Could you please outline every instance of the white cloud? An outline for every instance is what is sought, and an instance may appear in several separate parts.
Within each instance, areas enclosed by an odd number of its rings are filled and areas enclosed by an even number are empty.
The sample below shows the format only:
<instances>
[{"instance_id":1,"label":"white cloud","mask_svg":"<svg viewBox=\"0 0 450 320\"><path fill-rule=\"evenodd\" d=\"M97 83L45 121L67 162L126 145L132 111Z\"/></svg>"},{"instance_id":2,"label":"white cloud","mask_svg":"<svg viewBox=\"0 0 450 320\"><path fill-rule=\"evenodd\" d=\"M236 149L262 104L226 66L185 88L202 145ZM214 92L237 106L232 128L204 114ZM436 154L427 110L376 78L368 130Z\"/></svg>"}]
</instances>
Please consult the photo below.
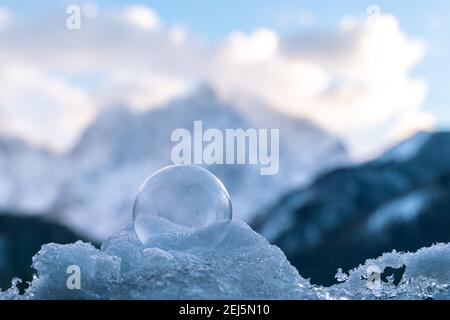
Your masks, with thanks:
<instances>
[{"instance_id":1,"label":"white cloud","mask_svg":"<svg viewBox=\"0 0 450 320\"><path fill-rule=\"evenodd\" d=\"M186 93L196 82L207 81L226 99L240 102L242 98L258 100L292 116L307 117L344 138L358 156L376 152L415 127L429 127L433 119L421 109L428 88L425 82L410 75L411 70L419 63L425 53L425 45L420 41L409 38L402 32L395 17L383 14L369 24L358 18L344 18L338 29L325 32L308 31L298 36L286 38L269 29L259 29L248 34L238 31L232 33L217 46L211 47L197 42L184 27L176 25L165 28L155 12L146 6L131 6L122 10L118 20L115 12L104 11L87 27L72 33L59 24L60 19L29 27L26 33L12 27L8 33L0 33L0 60L38 73L33 84L24 85L23 80L8 81L11 75L0 62L0 114L11 131L58 146L68 147L85 123L100 109L109 105L124 103L138 109L149 108ZM35 100L28 99L28 108L36 108L40 114L48 114L50 121L26 111L21 99L32 96L29 88L34 88L33 94L41 97ZM60 129L60 119L72 118L74 124ZM91 80L95 84L79 82L79 78ZM63 129L64 134L54 134ZM35 32L40 34L38 43ZM54 115L48 110L57 110Z\"/></svg>"},{"instance_id":2,"label":"white cloud","mask_svg":"<svg viewBox=\"0 0 450 320\"><path fill-rule=\"evenodd\" d=\"M407 118L421 123L424 116L428 124L430 116L421 110L428 87L424 81L410 77L409 72L421 60L425 52L425 45L417 40L407 38L401 31L397 21L393 16L385 15L378 17L369 24L355 18L345 18L341 24L341 29L334 33L318 35L314 38L290 39L281 39L281 45L274 45L277 41L259 41L259 31L247 36L240 34L237 42L232 36L223 50L211 76L212 81L226 98L234 99L241 94L255 97L282 111L295 116L307 116L324 127L343 137L350 145L357 156L363 156L377 151L386 146L388 140L378 139L368 141L358 136L357 132L378 127L397 118L386 131L397 131L396 126L403 126L401 119ZM271 49L266 51L262 43ZM259 42L262 48L256 49ZM388 133L389 140L394 136ZM266 52L261 56L255 54Z\"/></svg>"},{"instance_id":3,"label":"white cloud","mask_svg":"<svg viewBox=\"0 0 450 320\"><path fill-rule=\"evenodd\" d=\"M225 59L229 59L238 64L245 63L255 63L267 61L275 55L278 45L278 37L276 33L269 29L261 29L256 31L249 36L241 32L235 32L230 35L222 53L226 56Z\"/></svg>"},{"instance_id":4,"label":"white cloud","mask_svg":"<svg viewBox=\"0 0 450 320\"><path fill-rule=\"evenodd\" d=\"M150 31L158 31L161 25L160 20L158 16L155 11L151 8L143 5L132 5L125 9L124 16L125 20L134 25L145 30Z\"/></svg>"},{"instance_id":5,"label":"white cloud","mask_svg":"<svg viewBox=\"0 0 450 320\"><path fill-rule=\"evenodd\" d=\"M86 1L88 2L84 2L82 6L83 15L89 19L94 19L98 16L99 12L99 8L96 2L92 1Z\"/></svg>"},{"instance_id":6,"label":"white cloud","mask_svg":"<svg viewBox=\"0 0 450 320\"><path fill-rule=\"evenodd\" d=\"M278 36L271 30L257 30L249 35L238 33L232 34L226 43L217 54L216 59L209 70L209 80L226 98L232 100L238 96L253 97L265 102L270 105L289 112L288 109L294 109L292 113L298 115L296 102L307 101L318 95L326 89L329 79L325 71L318 65L305 60L294 60L284 58L280 53Z\"/></svg>"},{"instance_id":7,"label":"white cloud","mask_svg":"<svg viewBox=\"0 0 450 320\"><path fill-rule=\"evenodd\" d=\"M191 87L190 81L181 78L168 76L163 74L161 75L145 71L130 70L122 69L108 74L108 79L96 94L98 105L103 106L108 106L122 104L137 110L145 110L152 107L165 104L169 102L176 97L185 95L190 91Z\"/></svg>"},{"instance_id":8,"label":"white cloud","mask_svg":"<svg viewBox=\"0 0 450 320\"><path fill-rule=\"evenodd\" d=\"M174 25L176 26L171 27L168 33L168 36L171 42L176 45L180 45L185 44L185 43L187 39L187 32L185 28L179 25Z\"/></svg>"},{"instance_id":9,"label":"white cloud","mask_svg":"<svg viewBox=\"0 0 450 320\"><path fill-rule=\"evenodd\" d=\"M94 107L86 93L68 84L64 79L49 75L34 67L9 65L2 67L0 74L0 127L2 131L7 131L16 133L39 145L50 145L56 148L64 147L74 142L79 132L89 123Z\"/></svg>"}]
</instances>

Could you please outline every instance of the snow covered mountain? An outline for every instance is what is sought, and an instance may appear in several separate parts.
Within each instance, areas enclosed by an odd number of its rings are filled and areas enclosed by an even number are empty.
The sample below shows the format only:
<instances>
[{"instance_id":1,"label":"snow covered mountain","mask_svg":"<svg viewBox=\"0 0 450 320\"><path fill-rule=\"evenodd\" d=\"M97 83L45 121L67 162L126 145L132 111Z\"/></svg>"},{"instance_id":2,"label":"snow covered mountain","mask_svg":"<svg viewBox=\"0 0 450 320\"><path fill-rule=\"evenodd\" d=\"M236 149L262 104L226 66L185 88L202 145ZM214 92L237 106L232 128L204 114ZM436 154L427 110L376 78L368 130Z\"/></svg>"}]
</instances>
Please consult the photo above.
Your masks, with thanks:
<instances>
[{"instance_id":1,"label":"snow covered mountain","mask_svg":"<svg viewBox=\"0 0 450 320\"><path fill-rule=\"evenodd\" d=\"M104 239L120 227L129 222L134 198L139 186L147 176L164 166L171 164L171 150L176 143L170 140L173 129L184 128L192 132L194 121L202 120L204 131L208 128L226 129L249 128L280 129L280 172L273 176L261 176L259 167L254 165L216 165L204 166L221 179L231 195L235 217L249 221L253 215L272 203L283 193L308 181L318 173L329 168L348 162L346 150L340 142L304 119L294 119L277 113L263 106L258 106L253 112L222 102L210 88L203 88L189 97L177 100L165 106L141 113L133 112L125 107L107 108L84 133L72 151L60 159L41 160L50 167L38 171L42 175L35 180L27 179L23 185L38 184L24 201L18 192L18 201L9 202L5 200L2 204L7 209L17 204L19 210L29 210L20 203L35 197L39 198L41 194L40 186L50 181L52 190L57 190L56 194L45 197L41 206L30 208L52 213L54 218L95 239ZM15 162L8 162L11 167Z\"/></svg>"},{"instance_id":2,"label":"snow covered mountain","mask_svg":"<svg viewBox=\"0 0 450 320\"><path fill-rule=\"evenodd\" d=\"M64 177L64 172L61 161L55 156L43 150L38 149L17 138L7 137L0 137L0 208L27 213L37 213L42 212L48 209L50 204L56 201L58 194L58 189L59 181Z\"/></svg>"},{"instance_id":3,"label":"snow covered mountain","mask_svg":"<svg viewBox=\"0 0 450 320\"><path fill-rule=\"evenodd\" d=\"M303 277L311 277L313 282L324 284L332 284L335 272L338 267L345 269L364 262L367 257L376 256L394 249L413 251L436 242L449 242L450 209L450 161L450 132L439 132L437 133L420 133L387 152L377 160L357 166L338 169L321 176L308 187L289 193L270 209L266 211L254 221L253 226L286 253L289 261L298 267Z\"/></svg>"},{"instance_id":4,"label":"snow covered mountain","mask_svg":"<svg viewBox=\"0 0 450 320\"><path fill-rule=\"evenodd\" d=\"M305 120L295 120L279 115L261 107L260 113L270 113L277 122L253 123L235 107L220 101L210 89L206 88L187 98L174 101L166 106L143 113L133 113L125 108L114 108L107 111L88 129L70 155L73 167L80 166L77 176L65 186L56 207L64 208L62 220L76 226L80 231L87 230L95 237L102 239L108 236L111 232L129 221L134 197L139 186L147 176L165 165L172 164L170 156L174 143L170 138L174 129L185 128L192 133L194 121L202 120L204 130L214 128L221 130L243 128L280 128L280 172L273 176L261 176L258 167L253 165L215 165L205 166L223 182L231 195L235 216L248 221L252 215L270 203L287 190L305 182L321 170L347 161L347 155L343 146L335 139Z\"/></svg>"}]
</instances>

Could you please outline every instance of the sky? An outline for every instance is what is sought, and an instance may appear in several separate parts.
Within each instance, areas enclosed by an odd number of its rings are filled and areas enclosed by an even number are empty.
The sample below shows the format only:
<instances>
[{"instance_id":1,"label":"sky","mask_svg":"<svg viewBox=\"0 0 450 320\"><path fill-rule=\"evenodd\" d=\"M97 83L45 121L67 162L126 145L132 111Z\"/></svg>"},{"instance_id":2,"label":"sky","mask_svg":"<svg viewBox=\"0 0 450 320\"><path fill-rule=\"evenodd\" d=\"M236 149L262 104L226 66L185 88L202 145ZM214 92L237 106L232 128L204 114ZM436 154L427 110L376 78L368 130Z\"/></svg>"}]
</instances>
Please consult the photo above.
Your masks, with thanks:
<instances>
[{"instance_id":1,"label":"sky","mask_svg":"<svg viewBox=\"0 0 450 320\"><path fill-rule=\"evenodd\" d=\"M26 1L0 0L0 130L21 136L36 143L58 149L66 149L74 144L79 134L102 109L113 104L124 103L138 110L148 109L190 92L194 84L207 82L225 99L240 104L249 97L293 116L307 117L343 139L357 157L374 154L417 130L434 128L445 129L450 126L450 84L447 80L450 68L447 58L450 53L450 2L393 0L381 1L266 1L246 0L208 1L204 0L178 1L58 1L54 0ZM71 3L82 7L81 30L68 30L66 26L67 8Z\"/></svg>"}]
</instances>

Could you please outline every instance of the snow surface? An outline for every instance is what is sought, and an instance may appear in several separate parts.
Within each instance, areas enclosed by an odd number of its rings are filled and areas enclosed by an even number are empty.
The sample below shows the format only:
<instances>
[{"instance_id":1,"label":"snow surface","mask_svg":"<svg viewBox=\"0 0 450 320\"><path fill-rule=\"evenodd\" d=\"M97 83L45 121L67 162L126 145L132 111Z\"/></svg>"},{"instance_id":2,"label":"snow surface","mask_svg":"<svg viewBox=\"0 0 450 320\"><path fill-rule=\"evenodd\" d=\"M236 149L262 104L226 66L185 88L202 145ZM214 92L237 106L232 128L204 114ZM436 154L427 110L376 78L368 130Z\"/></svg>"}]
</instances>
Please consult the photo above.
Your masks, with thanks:
<instances>
[{"instance_id":1,"label":"snow surface","mask_svg":"<svg viewBox=\"0 0 450 320\"><path fill-rule=\"evenodd\" d=\"M437 244L431 247L419 249L416 253L403 253L394 251L390 253L386 253L376 259L370 259L364 264L350 271L349 275L343 277L342 273L338 272L337 277L346 281L328 288L319 288L317 291L319 299L437 299L450 299L450 270L448 267L450 263L450 244ZM394 282L392 277L388 277L385 281L381 281L379 287L372 287L368 286L367 280L372 270L377 269L383 271L388 267L396 269L406 267L401 279L397 286Z\"/></svg>"},{"instance_id":2,"label":"snow surface","mask_svg":"<svg viewBox=\"0 0 450 320\"><path fill-rule=\"evenodd\" d=\"M336 278L343 282L328 288L312 285L300 276L278 247L271 245L261 236L253 231L243 222L234 221L230 225L229 231L224 241L214 248L189 248L189 241L183 233L173 235L177 243L185 243L185 247L175 247L171 238L155 238L151 247L144 248L138 240L131 225L118 232L105 242L99 250L88 243L78 242L68 245L46 244L33 259L33 267L37 270L37 274L24 294L20 295L16 286L19 280L14 278L12 288L0 293L0 299L423 299L427 298L450 299L450 244L438 244L432 247L421 249L415 253L387 253L375 260L367 260L365 264L351 270L348 275L339 270ZM390 276L377 287L369 286L367 279L374 266L381 271L388 267L394 268L407 267L399 284L395 284ZM79 265L81 272L81 290L67 290L67 268L72 265Z\"/></svg>"},{"instance_id":3,"label":"snow surface","mask_svg":"<svg viewBox=\"0 0 450 320\"><path fill-rule=\"evenodd\" d=\"M79 242L67 245L49 244L44 246L33 259L33 266L39 274L32 282L30 287L23 296L16 295L13 288L1 295L5 298L42 299L206 299L265 299L276 298L295 299L313 295L312 291L307 294L305 290L309 285L288 262L280 249L271 245L261 236L252 231L244 222L232 222L225 240L215 248L192 249L186 248L173 248L173 239L162 238L154 240L154 247L144 249L130 225L113 236L103 244L99 251L87 243ZM81 270L81 290L68 290L66 286L67 277L66 270L69 265L78 265ZM177 243L185 243L186 238L184 234L174 235Z\"/></svg>"}]
</instances>

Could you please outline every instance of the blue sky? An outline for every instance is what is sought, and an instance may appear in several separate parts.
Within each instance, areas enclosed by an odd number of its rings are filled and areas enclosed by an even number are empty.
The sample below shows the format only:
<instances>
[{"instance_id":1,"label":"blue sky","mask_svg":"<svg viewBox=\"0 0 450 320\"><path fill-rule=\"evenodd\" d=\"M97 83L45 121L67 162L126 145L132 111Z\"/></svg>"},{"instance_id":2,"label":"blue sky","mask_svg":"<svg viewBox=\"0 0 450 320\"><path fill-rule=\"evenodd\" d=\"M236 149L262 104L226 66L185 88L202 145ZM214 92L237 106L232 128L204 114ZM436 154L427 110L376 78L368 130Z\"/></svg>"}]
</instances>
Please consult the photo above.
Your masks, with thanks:
<instances>
[{"instance_id":1,"label":"blue sky","mask_svg":"<svg viewBox=\"0 0 450 320\"><path fill-rule=\"evenodd\" d=\"M171 0L136 1L122 0L97 0L100 18L105 12L137 4L141 4L152 8L165 26L180 25L186 28L190 34L195 34L208 44L223 46L230 34L237 30L250 35L255 30L262 28L269 28L275 32L279 38L311 32L333 32L345 16L368 18L367 7L376 6L381 12L395 16L399 23L401 33L411 41L418 38L426 44L426 55L417 63L411 63L412 68L408 68L408 77L423 80L427 85L426 97L422 104L423 108L434 116L437 128L450 128L450 83L448 79L450 72L450 64L446 61L450 53L450 2L438 1L413 1L399 0L371 1L351 0L343 1L245 0L210 1L206 0ZM37 32L33 22L39 20L46 20L55 16L59 19L65 19L65 8L70 4L82 4L86 2L79 0L67 1L46 0L34 1L0 0L0 5L9 9L22 27L29 26L29 33ZM90 94L96 84L108 79L109 73L98 70L94 70L90 73L66 76L67 83L76 83L85 86L86 95ZM34 38L52 39L53 35L48 30L49 36L36 34L26 41L32 44ZM62 77L71 69L69 65L60 70ZM55 75L55 67L45 77ZM170 62L165 71L171 73ZM197 58L203 54L201 50L197 53ZM100 28L92 37L101 33ZM145 74L143 83L149 79ZM139 51L140 47L136 45L135 50ZM331 51L329 60L333 60ZM9 49L14 50L13 43ZM102 48L96 48L100 53ZM124 61L118 61L121 66ZM143 48L143 51L152 48Z\"/></svg>"}]
</instances>

